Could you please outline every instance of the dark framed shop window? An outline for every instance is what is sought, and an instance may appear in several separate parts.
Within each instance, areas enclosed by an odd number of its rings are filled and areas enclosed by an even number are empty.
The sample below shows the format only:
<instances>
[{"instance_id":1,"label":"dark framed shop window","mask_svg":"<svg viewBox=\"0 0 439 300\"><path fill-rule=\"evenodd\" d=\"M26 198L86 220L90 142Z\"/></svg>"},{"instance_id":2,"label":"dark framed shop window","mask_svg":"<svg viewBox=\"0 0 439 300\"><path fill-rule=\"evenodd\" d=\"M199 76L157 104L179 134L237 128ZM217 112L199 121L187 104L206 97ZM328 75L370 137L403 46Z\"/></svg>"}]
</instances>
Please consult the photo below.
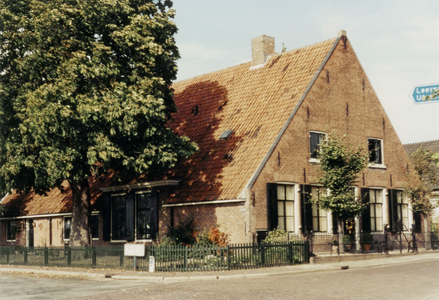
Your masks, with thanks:
<instances>
[{"instance_id":1,"label":"dark framed shop window","mask_svg":"<svg viewBox=\"0 0 439 300\"><path fill-rule=\"evenodd\" d=\"M150 239L151 237L151 193L137 193L136 196L136 239L139 240Z\"/></svg>"},{"instance_id":2,"label":"dark framed shop window","mask_svg":"<svg viewBox=\"0 0 439 300\"><path fill-rule=\"evenodd\" d=\"M121 194L117 195L112 195L111 200L111 228L112 240L115 241L122 240L126 240L126 211L125 194Z\"/></svg>"},{"instance_id":3,"label":"dark framed shop window","mask_svg":"<svg viewBox=\"0 0 439 300\"><path fill-rule=\"evenodd\" d=\"M90 220L90 228L92 239L95 240L99 239L99 215L91 215Z\"/></svg>"},{"instance_id":4,"label":"dark framed shop window","mask_svg":"<svg viewBox=\"0 0 439 300\"><path fill-rule=\"evenodd\" d=\"M71 231L72 223L72 217L64 217L64 231L63 236L64 234L64 240L70 240Z\"/></svg>"},{"instance_id":5,"label":"dark framed shop window","mask_svg":"<svg viewBox=\"0 0 439 300\"><path fill-rule=\"evenodd\" d=\"M320 154L321 148L321 144L322 144L324 140L326 135L325 133L317 132L310 132L310 158L314 159L318 159Z\"/></svg>"},{"instance_id":6,"label":"dark framed shop window","mask_svg":"<svg viewBox=\"0 0 439 300\"><path fill-rule=\"evenodd\" d=\"M154 191L140 191L134 192L109 195L104 194L103 219L103 237L104 241L131 241L138 240L155 239L158 231L158 193Z\"/></svg>"},{"instance_id":7,"label":"dark framed shop window","mask_svg":"<svg viewBox=\"0 0 439 300\"><path fill-rule=\"evenodd\" d=\"M380 139L375 139L369 138L371 139L368 139L369 162L371 163L378 164L383 164L383 155L382 140Z\"/></svg>"},{"instance_id":8,"label":"dark framed shop window","mask_svg":"<svg viewBox=\"0 0 439 300\"><path fill-rule=\"evenodd\" d=\"M6 232L7 237L7 241L15 241L16 239L16 221L14 220L8 220L7 223L7 234Z\"/></svg>"}]
</instances>

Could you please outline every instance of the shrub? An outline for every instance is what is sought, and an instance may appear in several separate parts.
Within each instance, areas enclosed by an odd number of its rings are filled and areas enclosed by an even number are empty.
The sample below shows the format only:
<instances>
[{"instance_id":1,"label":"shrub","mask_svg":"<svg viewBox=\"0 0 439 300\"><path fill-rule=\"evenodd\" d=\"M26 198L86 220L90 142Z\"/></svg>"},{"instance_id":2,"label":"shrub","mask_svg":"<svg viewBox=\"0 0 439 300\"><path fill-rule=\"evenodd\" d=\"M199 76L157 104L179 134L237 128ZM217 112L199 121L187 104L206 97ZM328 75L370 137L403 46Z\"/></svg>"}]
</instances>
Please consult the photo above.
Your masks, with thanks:
<instances>
[{"instance_id":1,"label":"shrub","mask_svg":"<svg viewBox=\"0 0 439 300\"><path fill-rule=\"evenodd\" d=\"M209 231L205 230L200 231L195 234L197 245L216 245L222 247L226 246L229 242L229 238L227 234L218 229L219 225L215 225L210 227Z\"/></svg>"},{"instance_id":2,"label":"shrub","mask_svg":"<svg viewBox=\"0 0 439 300\"><path fill-rule=\"evenodd\" d=\"M167 238L171 239L174 244L179 245L190 245L195 244L196 241L195 236L196 232L195 228L194 219L193 217L189 217L181 221L178 225L173 228L169 228L167 234L166 233Z\"/></svg>"},{"instance_id":3,"label":"shrub","mask_svg":"<svg viewBox=\"0 0 439 300\"><path fill-rule=\"evenodd\" d=\"M276 242L284 242L288 240L288 234L286 231L282 230L276 228L276 229L273 230L269 232L267 236L263 241L267 243Z\"/></svg>"}]
</instances>

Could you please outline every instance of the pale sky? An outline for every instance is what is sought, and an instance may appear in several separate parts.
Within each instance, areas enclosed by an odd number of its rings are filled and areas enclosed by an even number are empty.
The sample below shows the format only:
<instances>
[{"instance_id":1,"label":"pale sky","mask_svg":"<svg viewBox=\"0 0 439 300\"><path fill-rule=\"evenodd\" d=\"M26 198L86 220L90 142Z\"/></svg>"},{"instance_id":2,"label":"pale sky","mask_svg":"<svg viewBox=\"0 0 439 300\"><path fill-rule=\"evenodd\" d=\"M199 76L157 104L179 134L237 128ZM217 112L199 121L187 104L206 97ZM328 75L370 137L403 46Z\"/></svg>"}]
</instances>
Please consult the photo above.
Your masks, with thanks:
<instances>
[{"instance_id":1,"label":"pale sky","mask_svg":"<svg viewBox=\"0 0 439 300\"><path fill-rule=\"evenodd\" d=\"M288 51L336 37L339 30L346 30L349 39L364 69L401 140L403 144L439 139L439 103L415 104L409 95L414 86L439 82L439 0L370 0L364 1L342 0L272 0L268 1L252 0L174 0L174 7L177 12L175 21L179 30L176 39L180 52L178 81L243 63L251 60L251 39L264 34L275 38L277 52L281 52L283 42Z\"/></svg>"}]
</instances>

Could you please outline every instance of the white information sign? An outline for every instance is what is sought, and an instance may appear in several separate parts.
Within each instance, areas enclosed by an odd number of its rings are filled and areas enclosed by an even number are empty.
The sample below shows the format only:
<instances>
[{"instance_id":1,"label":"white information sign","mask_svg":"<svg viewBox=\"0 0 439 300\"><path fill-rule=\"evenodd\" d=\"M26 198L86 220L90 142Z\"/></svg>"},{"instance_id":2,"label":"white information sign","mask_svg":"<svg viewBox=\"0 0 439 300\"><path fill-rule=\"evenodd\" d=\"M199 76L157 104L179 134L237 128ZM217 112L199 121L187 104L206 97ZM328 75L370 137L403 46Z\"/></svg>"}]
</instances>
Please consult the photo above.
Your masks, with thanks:
<instances>
[{"instance_id":1,"label":"white information sign","mask_svg":"<svg viewBox=\"0 0 439 300\"><path fill-rule=\"evenodd\" d=\"M145 245L143 244L125 244L124 247L124 255L127 256L140 257L144 257L145 255Z\"/></svg>"}]
</instances>

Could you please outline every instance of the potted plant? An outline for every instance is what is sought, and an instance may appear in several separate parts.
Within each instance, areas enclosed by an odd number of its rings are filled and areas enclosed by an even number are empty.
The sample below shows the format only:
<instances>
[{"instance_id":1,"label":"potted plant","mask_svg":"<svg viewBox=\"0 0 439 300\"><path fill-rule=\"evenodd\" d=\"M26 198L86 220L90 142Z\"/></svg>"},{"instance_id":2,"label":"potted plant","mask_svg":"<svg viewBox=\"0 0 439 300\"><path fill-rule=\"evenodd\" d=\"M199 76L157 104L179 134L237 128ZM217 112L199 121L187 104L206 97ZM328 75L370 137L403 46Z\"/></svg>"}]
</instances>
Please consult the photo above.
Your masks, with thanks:
<instances>
[{"instance_id":1,"label":"potted plant","mask_svg":"<svg viewBox=\"0 0 439 300\"><path fill-rule=\"evenodd\" d=\"M368 233L364 233L362 237L362 243L365 251L370 251L371 245L374 241L372 234Z\"/></svg>"},{"instance_id":2,"label":"potted plant","mask_svg":"<svg viewBox=\"0 0 439 300\"><path fill-rule=\"evenodd\" d=\"M343 238L343 244L345 248L345 250L348 250L348 252L351 248L351 237L348 235L344 235Z\"/></svg>"},{"instance_id":3,"label":"potted plant","mask_svg":"<svg viewBox=\"0 0 439 300\"><path fill-rule=\"evenodd\" d=\"M335 239L330 243L332 247L332 252L338 253L338 251L339 243L337 239Z\"/></svg>"}]
</instances>

